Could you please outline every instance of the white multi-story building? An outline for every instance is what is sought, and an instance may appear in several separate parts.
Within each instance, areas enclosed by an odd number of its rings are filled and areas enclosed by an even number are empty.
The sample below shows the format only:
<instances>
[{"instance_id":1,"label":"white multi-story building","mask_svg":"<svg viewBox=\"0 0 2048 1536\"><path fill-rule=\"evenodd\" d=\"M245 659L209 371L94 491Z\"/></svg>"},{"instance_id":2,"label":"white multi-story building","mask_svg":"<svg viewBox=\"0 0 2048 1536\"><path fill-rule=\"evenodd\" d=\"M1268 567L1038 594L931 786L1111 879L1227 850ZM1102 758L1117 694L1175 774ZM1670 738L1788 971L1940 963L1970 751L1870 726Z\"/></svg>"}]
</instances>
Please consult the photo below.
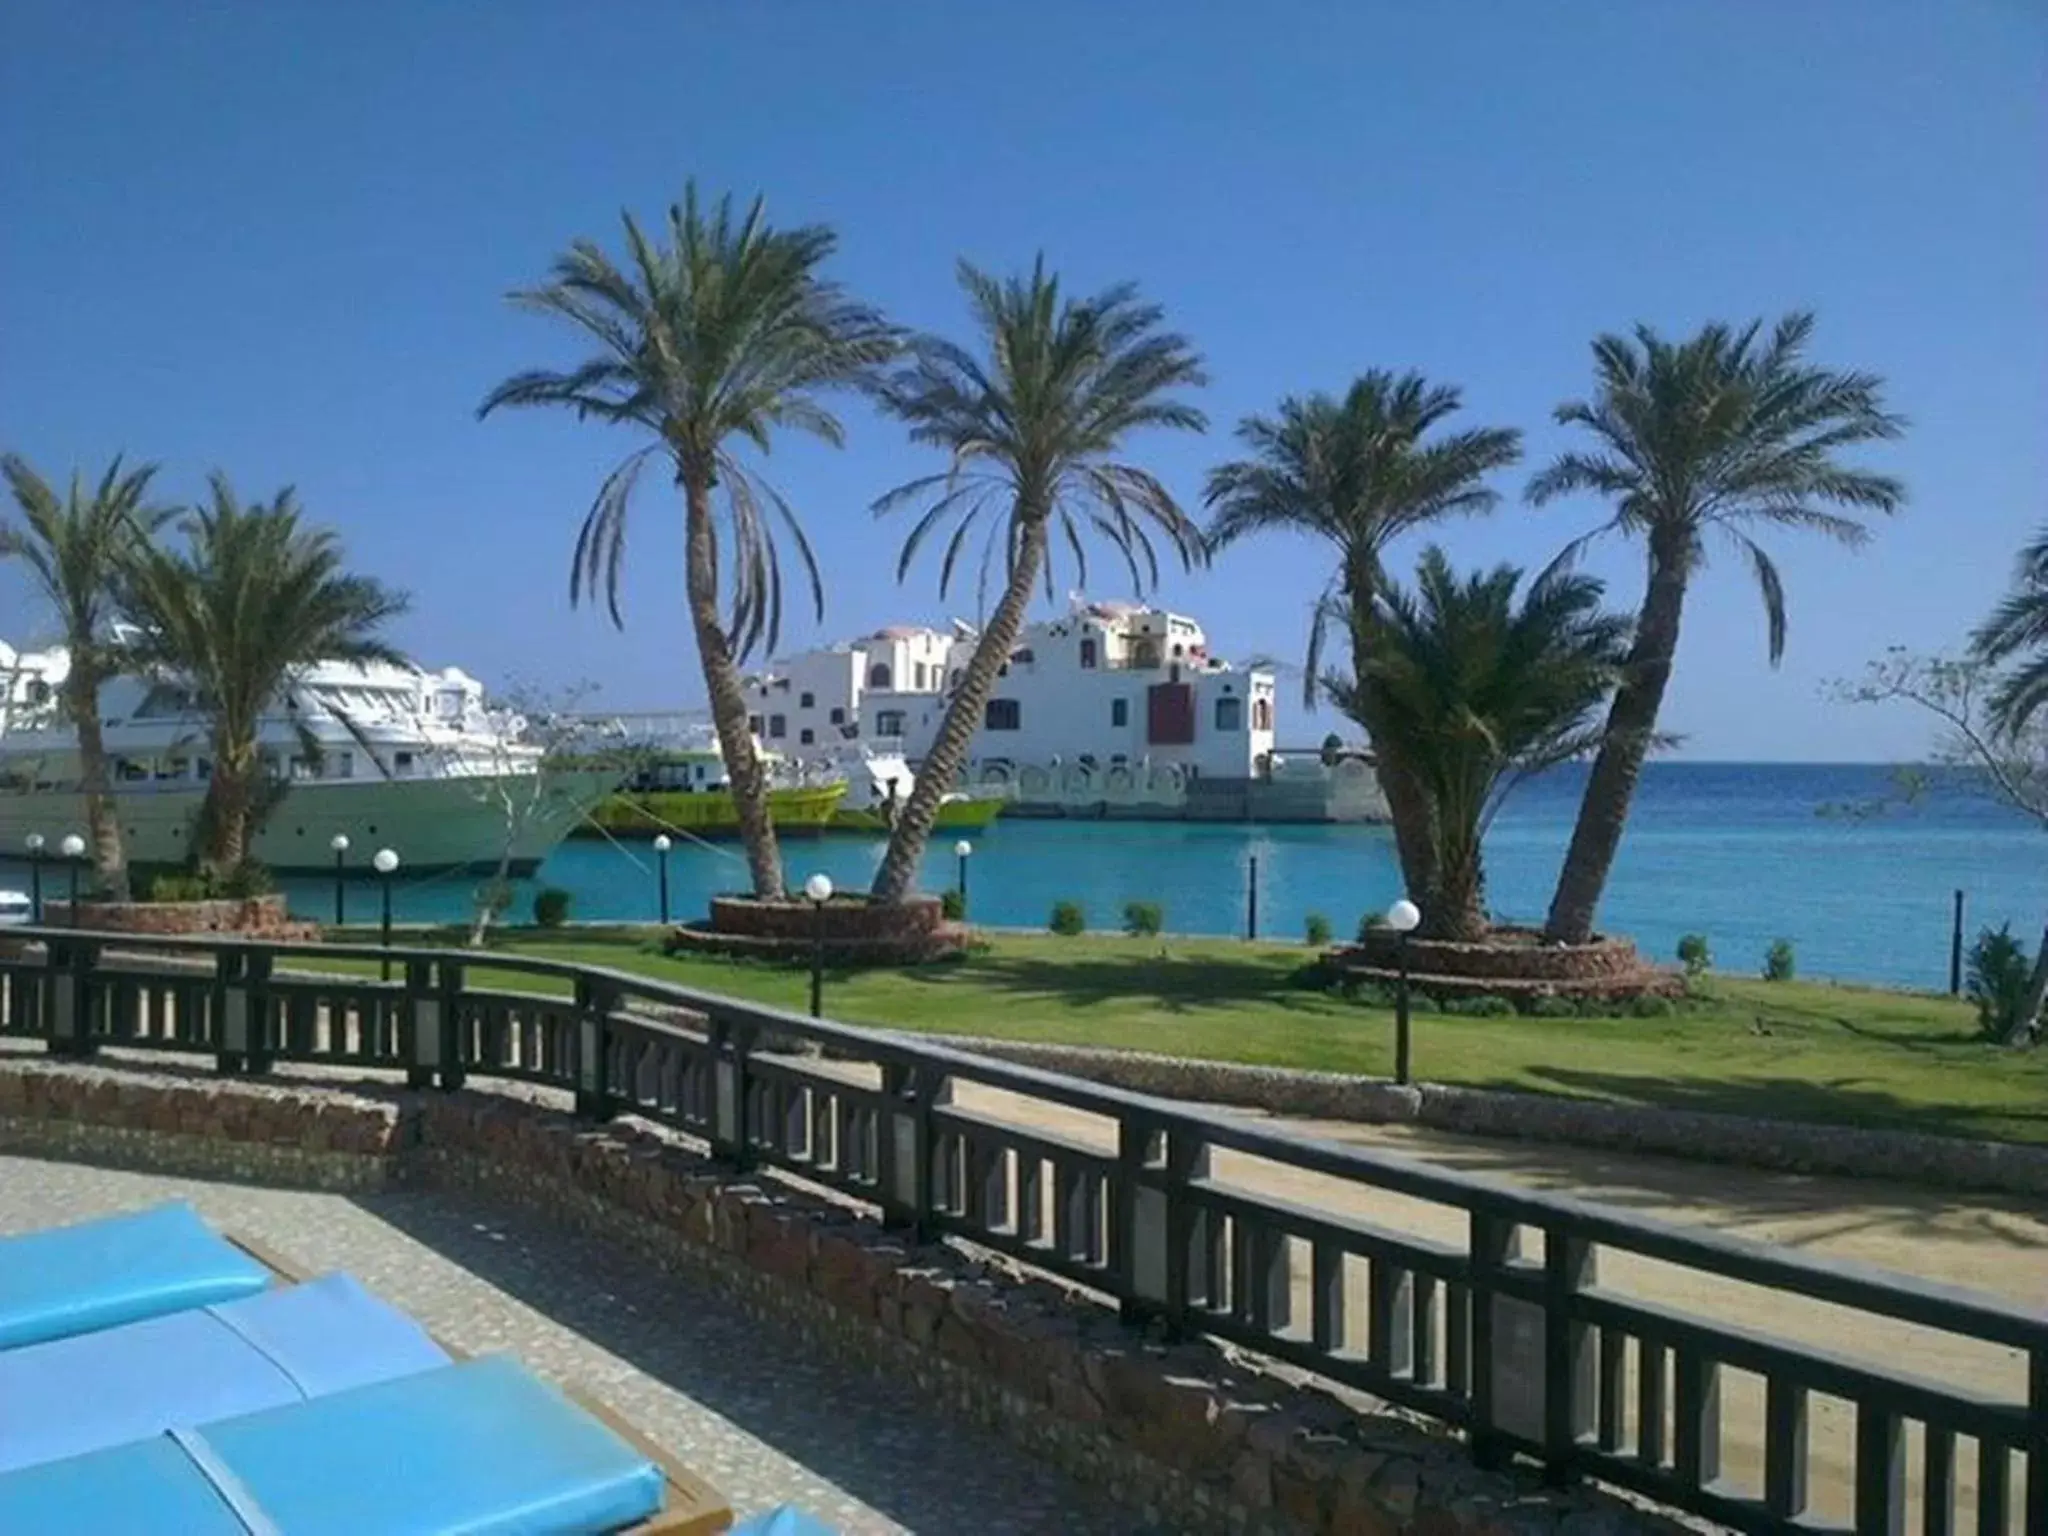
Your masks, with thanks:
<instances>
[{"instance_id":1,"label":"white multi-story building","mask_svg":"<svg viewBox=\"0 0 2048 1536\"><path fill-rule=\"evenodd\" d=\"M1074 600L1067 615L1025 627L984 710L961 787L1004 789L1022 812L1359 820L1374 815L1376 800L1333 790L1363 791L1371 782L1365 764L1354 761L1349 774L1313 755L1282 760L1275 750L1275 679L1269 668L1237 668L1210 654L1207 638L1194 618L1145 605ZM751 724L764 745L799 761L857 750L902 754L914 767L928 751L977 638L973 629L957 623L949 630L894 625L862 639L790 657L749 681Z\"/></svg>"}]
</instances>

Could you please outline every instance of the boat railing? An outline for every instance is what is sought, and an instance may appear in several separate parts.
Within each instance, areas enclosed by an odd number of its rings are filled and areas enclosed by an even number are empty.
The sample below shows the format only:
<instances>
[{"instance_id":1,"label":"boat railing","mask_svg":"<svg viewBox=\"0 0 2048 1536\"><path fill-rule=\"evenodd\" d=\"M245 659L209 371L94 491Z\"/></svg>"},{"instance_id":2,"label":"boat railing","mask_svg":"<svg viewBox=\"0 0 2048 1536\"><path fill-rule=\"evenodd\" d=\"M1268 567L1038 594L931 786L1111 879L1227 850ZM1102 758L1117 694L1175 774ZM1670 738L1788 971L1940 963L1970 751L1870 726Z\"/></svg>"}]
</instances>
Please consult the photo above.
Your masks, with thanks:
<instances>
[{"instance_id":1,"label":"boat railing","mask_svg":"<svg viewBox=\"0 0 2048 1536\"><path fill-rule=\"evenodd\" d=\"M0 942L0 1032L75 1060L113 1049L208 1054L222 1073L263 1074L280 1062L337 1063L403 1074L415 1089L453 1091L478 1077L563 1089L584 1119L638 1116L699 1138L729 1163L780 1168L864 1202L885 1222L990 1248L1115 1300L1126 1315L1184 1335L1211 1335L1424 1415L1465 1435L1482 1464L1526 1457L1555 1482L1591 1478L1745 1532L1810 1532L1825 1505L1847 1509L1857 1533L1954 1529L1957 1505L1969 1505L1981 1535L2048 1531L2048 1315L2004 1300L1284 1131L1253 1120L633 974L511 953L131 936L13 927ZM1907 1335L1984 1353L1988 1365L1966 1383L1918 1369ZM1748 1320L1786 1307L1823 1309L1830 1345L1776 1335ZM1346 1192L1434 1214L1434 1223L1357 1216ZM1734 1320L1699 1299L1732 1286L1755 1302Z\"/></svg>"}]
</instances>

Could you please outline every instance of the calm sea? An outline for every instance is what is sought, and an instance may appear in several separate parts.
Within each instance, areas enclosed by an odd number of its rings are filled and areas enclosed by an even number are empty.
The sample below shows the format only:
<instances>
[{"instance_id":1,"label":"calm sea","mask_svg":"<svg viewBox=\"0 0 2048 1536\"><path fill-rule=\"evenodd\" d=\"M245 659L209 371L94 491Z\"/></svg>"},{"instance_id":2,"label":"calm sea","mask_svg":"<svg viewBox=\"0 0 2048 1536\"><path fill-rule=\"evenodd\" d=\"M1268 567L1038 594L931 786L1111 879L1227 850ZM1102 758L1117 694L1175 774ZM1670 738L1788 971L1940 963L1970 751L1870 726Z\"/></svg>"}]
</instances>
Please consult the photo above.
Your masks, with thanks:
<instances>
[{"instance_id":1,"label":"calm sea","mask_svg":"<svg viewBox=\"0 0 2048 1536\"><path fill-rule=\"evenodd\" d=\"M2032 948L2048 910L2048 837L2027 820L1958 788L1871 817L1828 815L1828 808L1879 801L1893 786L1889 769L1860 765L1661 764L1648 767L1601 915L1601 928L1634 936L1652 955L1669 959L1682 933L1705 932L1720 967L1753 971L1775 937L1792 940L1802 974L1934 988L1945 986L1952 891L1966 891L1968 930L2009 921ZM1378 828L1004 821L975 839L968 876L973 917L989 924L1041 926L1056 899L1080 900L1093 927L1115 927L1126 899L1159 900L1172 931L1244 933L1254 859L1261 935L1299 937L1307 913L1323 912L1342 934L1401 893L1389 832ZM1488 843L1489 904L1500 917L1541 919L1577 806L1583 768L1551 773L1522 787L1495 822ZM653 919L658 906L655 857L647 845L578 841L564 845L517 897L521 917L539 885L568 888L578 919ZM735 846L682 844L670 856L671 901L677 915L700 915L710 893L744 887L746 870ZM784 844L793 883L821 870L844 888L864 888L881 857L880 839L837 837ZM476 880L447 875L398 885L395 907L402 921L464 917ZM316 879L289 882L294 907L311 918L332 915L332 883ZM934 891L955 880L954 838L940 837L927 860L923 884ZM372 917L375 893L366 882L349 890L352 919ZM0 866L0 883L26 885L20 867Z\"/></svg>"}]
</instances>

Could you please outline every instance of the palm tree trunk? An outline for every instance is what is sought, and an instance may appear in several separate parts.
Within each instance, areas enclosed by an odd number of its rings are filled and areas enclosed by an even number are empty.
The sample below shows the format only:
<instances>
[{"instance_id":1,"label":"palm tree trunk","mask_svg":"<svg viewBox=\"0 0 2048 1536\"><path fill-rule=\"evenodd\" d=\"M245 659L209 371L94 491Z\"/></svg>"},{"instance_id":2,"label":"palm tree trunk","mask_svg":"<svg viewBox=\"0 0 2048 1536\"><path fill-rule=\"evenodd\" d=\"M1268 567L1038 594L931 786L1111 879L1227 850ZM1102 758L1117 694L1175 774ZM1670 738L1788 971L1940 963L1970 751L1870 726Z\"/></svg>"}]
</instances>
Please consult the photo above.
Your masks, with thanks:
<instances>
[{"instance_id":1,"label":"palm tree trunk","mask_svg":"<svg viewBox=\"0 0 2048 1536\"><path fill-rule=\"evenodd\" d=\"M757 899L781 900L785 893L779 845L768 804L765 769L748 728L747 709L740 671L723 627L719 610L717 555L710 503L711 480L708 473L687 468L680 477L686 500L686 584L689 609L713 719Z\"/></svg>"},{"instance_id":2,"label":"palm tree trunk","mask_svg":"<svg viewBox=\"0 0 2048 1536\"><path fill-rule=\"evenodd\" d=\"M1686 589L1687 550L1653 538L1650 553L1650 575L1623 679L1613 698L1603 738L1588 779L1572 837L1549 911L1543 937L1549 942L1584 943L1591 937L1597 908L1623 834L1630 806L1656 727L1675 656Z\"/></svg>"},{"instance_id":3,"label":"palm tree trunk","mask_svg":"<svg viewBox=\"0 0 2048 1536\"><path fill-rule=\"evenodd\" d=\"M1047 533L1043 517L1027 520L1004 593L980 638L950 702L938 735L917 771L911 795L898 811L884 858L871 889L871 898L878 903L897 903L911 890L943 797L962 768L996 682L1016 642L1044 561Z\"/></svg>"},{"instance_id":4,"label":"palm tree trunk","mask_svg":"<svg viewBox=\"0 0 2048 1536\"><path fill-rule=\"evenodd\" d=\"M1446 857L1439 866L1433 904L1422 908L1424 916L1417 937L1458 942L1476 942L1486 938L1489 927L1485 909L1483 868L1476 849L1468 856Z\"/></svg>"},{"instance_id":5,"label":"palm tree trunk","mask_svg":"<svg viewBox=\"0 0 2048 1536\"><path fill-rule=\"evenodd\" d=\"M1348 580L1349 621L1357 704L1373 750L1375 774L1392 823L1406 895L1428 916L1437 901L1436 841L1432 824L1433 812L1429 799L1392 744L1393 733L1380 730L1377 692L1367 673L1366 662L1373 650L1375 627L1371 608L1378 572L1353 570Z\"/></svg>"},{"instance_id":6,"label":"palm tree trunk","mask_svg":"<svg viewBox=\"0 0 2048 1536\"><path fill-rule=\"evenodd\" d=\"M67 703L74 725L78 744L81 778L97 885L110 900L126 902L132 895L117 811L110 793L102 726L99 715L97 675L87 667L74 673Z\"/></svg>"}]
</instances>

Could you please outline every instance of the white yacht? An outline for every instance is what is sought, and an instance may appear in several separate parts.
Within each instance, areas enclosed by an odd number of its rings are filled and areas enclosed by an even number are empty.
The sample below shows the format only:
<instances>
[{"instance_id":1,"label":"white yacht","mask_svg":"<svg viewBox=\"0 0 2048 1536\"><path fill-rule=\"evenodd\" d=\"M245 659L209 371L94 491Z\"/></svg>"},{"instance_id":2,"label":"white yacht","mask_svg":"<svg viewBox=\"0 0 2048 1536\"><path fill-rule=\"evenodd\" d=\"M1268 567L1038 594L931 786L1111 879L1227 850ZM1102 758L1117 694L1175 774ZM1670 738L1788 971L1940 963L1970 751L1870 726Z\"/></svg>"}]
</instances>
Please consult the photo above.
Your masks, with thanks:
<instances>
[{"instance_id":1,"label":"white yacht","mask_svg":"<svg viewBox=\"0 0 2048 1536\"><path fill-rule=\"evenodd\" d=\"M407 873L454 869L495 871L509 841L513 873L528 874L614 786L616 772L542 770L542 749L521 739L525 721L487 706L481 684L456 668L433 673L411 667L323 663L300 672L262 723L258 737L264 768L284 792L254 840L253 858L275 871L332 870L336 835L346 836L345 868L367 870L377 850L391 848ZM187 861L193 826L211 771L207 722L188 687L175 678L123 675L101 686L100 709L112 790L131 863L174 866ZM65 649L20 653L0 643L0 854L18 857L28 836L39 833L53 850L67 833L86 831L75 734L57 706L70 663Z\"/></svg>"}]
</instances>

